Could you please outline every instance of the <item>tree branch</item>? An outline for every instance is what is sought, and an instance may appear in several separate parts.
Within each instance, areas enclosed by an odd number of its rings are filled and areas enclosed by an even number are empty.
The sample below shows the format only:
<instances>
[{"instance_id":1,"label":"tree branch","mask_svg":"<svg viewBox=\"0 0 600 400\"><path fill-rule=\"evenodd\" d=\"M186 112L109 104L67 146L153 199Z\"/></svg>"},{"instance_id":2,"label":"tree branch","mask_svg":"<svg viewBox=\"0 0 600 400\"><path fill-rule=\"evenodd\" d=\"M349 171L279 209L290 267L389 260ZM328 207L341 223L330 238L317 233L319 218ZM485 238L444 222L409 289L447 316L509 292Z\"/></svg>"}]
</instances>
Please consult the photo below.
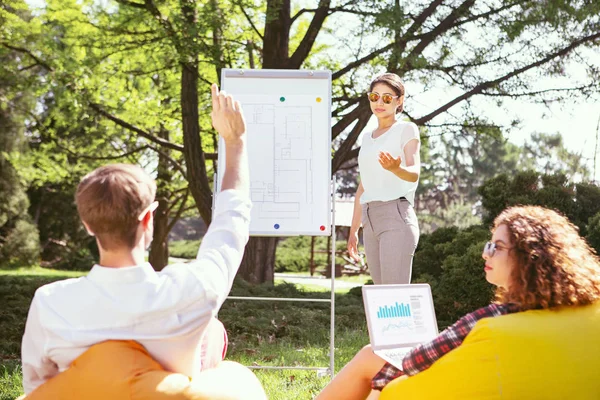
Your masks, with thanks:
<instances>
[{"instance_id":1,"label":"tree branch","mask_svg":"<svg viewBox=\"0 0 600 400\"><path fill-rule=\"evenodd\" d=\"M152 0L144 0L144 4L132 2L127 0L116 0L118 3L144 10L149 12L159 23L166 30L167 34L173 41L173 43L179 52L181 50L181 46L177 38L176 32L175 30L167 18L162 15L160 11L157 7Z\"/></svg>"},{"instance_id":2,"label":"tree branch","mask_svg":"<svg viewBox=\"0 0 600 400\"><path fill-rule=\"evenodd\" d=\"M146 5L141 3L137 3L132 1L124 0L117 0L118 3L128 6L136 8L145 10L146 9Z\"/></svg>"},{"instance_id":3,"label":"tree branch","mask_svg":"<svg viewBox=\"0 0 600 400\"><path fill-rule=\"evenodd\" d=\"M572 92L574 91L579 92L598 86L593 82L588 84L572 88L554 88L535 91L518 93L493 93L485 91L482 91L482 95L493 97L528 97L546 93L555 92Z\"/></svg>"},{"instance_id":4,"label":"tree branch","mask_svg":"<svg viewBox=\"0 0 600 400\"><path fill-rule=\"evenodd\" d=\"M367 101L366 96L364 96L359 99L359 103L356 108L345 115L332 127L332 139L334 139L340 134L354 121L361 115L365 112L363 111L368 108L366 103Z\"/></svg>"},{"instance_id":5,"label":"tree branch","mask_svg":"<svg viewBox=\"0 0 600 400\"><path fill-rule=\"evenodd\" d=\"M509 79L522 73L545 64L554 59L565 55L584 43L596 40L600 38L600 32L576 40L566 47L549 55L542 59L512 71L505 75L496 79L478 84L472 89L462 95L457 97L436 110L414 121L418 126L426 123L435 117L451 108L452 106L477 94L481 94L484 90L492 88Z\"/></svg>"},{"instance_id":6,"label":"tree branch","mask_svg":"<svg viewBox=\"0 0 600 400\"><path fill-rule=\"evenodd\" d=\"M368 122L370 118L370 110L362 107L358 116L358 120L352 130L347 137L342 143L338 149L335 153L332 162L332 169L334 173L348 160L352 149L358 137Z\"/></svg>"},{"instance_id":7,"label":"tree branch","mask_svg":"<svg viewBox=\"0 0 600 400\"><path fill-rule=\"evenodd\" d=\"M335 117L339 116L340 113L354 105L359 102L362 96L356 96L358 97L350 98L336 98L331 100L334 102L345 101L347 102L343 105L338 106L335 110L332 111L332 116Z\"/></svg>"},{"instance_id":8,"label":"tree branch","mask_svg":"<svg viewBox=\"0 0 600 400\"><path fill-rule=\"evenodd\" d=\"M180 218L185 209L185 205L188 199L189 195L189 187L181 198L181 204L180 205L178 210L176 214L171 220L168 226L166 232L170 232L176 223ZM174 203L173 206L179 201L180 201L178 198ZM169 208L169 213L172 209L173 208Z\"/></svg>"},{"instance_id":9,"label":"tree branch","mask_svg":"<svg viewBox=\"0 0 600 400\"><path fill-rule=\"evenodd\" d=\"M236 2L236 3L239 7L247 20L256 34L260 37L261 40L264 40L264 38L253 22L243 6L240 2Z\"/></svg>"},{"instance_id":10,"label":"tree branch","mask_svg":"<svg viewBox=\"0 0 600 400\"><path fill-rule=\"evenodd\" d=\"M6 43L2 43L3 46L9 49L23 53L24 53L31 57L36 63L37 64L42 66L48 70L49 71L53 71L53 70L50 66L50 65L41 60L33 54L30 50L10 45Z\"/></svg>"},{"instance_id":11,"label":"tree branch","mask_svg":"<svg viewBox=\"0 0 600 400\"><path fill-rule=\"evenodd\" d=\"M148 145L149 148L157 153L161 156L168 160L173 166L176 169L180 172L186 181L187 181L187 176L186 172L181 164L172 158L168 153L163 151L159 148L152 146Z\"/></svg>"},{"instance_id":12,"label":"tree branch","mask_svg":"<svg viewBox=\"0 0 600 400\"><path fill-rule=\"evenodd\" d=\"M332 80L338 79L345 74L354 68L359 66L373 59L379 55L391 49L396 43L391 43L380 49L376 50L360 59L350 63L343 68L339 70L332 74Z\"/></svg>"},{"instance_id":13,"label":"tree branch","mask_svg":"<svg viewBox=\"0 0 600 400\"><path fill-rule=\"evenodd\" d=\"M143 137L159 145L175 150L179 151L183 151L183 146L173 143L157 137L133 125L128 123L104 110L100 105L94 103L90 103L90 107L101 115L112 121L116 124L129 130L134 132Z\"/></svg>"},{"instance_id":14,"label":"tree branch","mask_svg":"<svg viewBox=\"0 0 600 400\"><path fill-rule=\"evenodd\" d=\"M425 34L416 46L411 51L406 58L408 60L398 73L401 75L412 68L412 60L415 60L423 51L428 46L436 39L444 33L454 27L453 24L460 16L472 7L476 0L465 0L460 6L456 8L432 30Z\"/></svg>"},{"instance_id":15,"label":"tree branch","mask_svg":"<svg viewBox=\"0 0 600 400\"><path fill-rule=\"evenodd\" d=\"M371 16L375 17L379 15L379 13L364 11L355 10L346 8L343 6L329 8L328 14L330 15L337 12L347 13L364 16ZM295 20L299 18L302 14L307 13L311 13L316 12L320 9L309 9L303 8L296 13L291 19L291 23L293 24Z\"/></svg>"},{"instance_id":16,"label":"tree branch","mask_svg":"<svg viewBox=\"0 0 600 400\"><path fill-rule=\"evenodd\" d=\"M332 74L332 80L338 79L351 70L373 59L391 49L395 46L399 46L398 53L401 53L409 41L414 39L413 34L418 31L427 18L429 18L434 12L438 6L442 4L444 0L435 0L416 17L414 21L403 36L402 42L400 43L393 42L382 48L374 51L358 60L350 63L345 67Z\"/></svg>"},{"instance_id":17,"label":"tree branch","mask_svg":"<svg viewBox=\"0 0 600 400\"><path fill-rule=\"evenodd\" d=\"M288 64L290 69L299 69L308 56L321 29L325 20L328 16L329 6L332 0L319 0L319 6L301 42L290 58Z\"/></svg>"},{"instance_id":18,"label":"tree branch","mask_svg":"<svg viewBox=\"0 0 600 400\"><path fill-rule=\"evenodd\" d=\"M70 154L78 158L88 159L93 160L115 160L127 157L134 154L146 149L150 149L151 147L147 145L142 146L121 154L113 156L91 156L78 153L62 145L57 141L54 143L60 148L64 150Z\"/></svg>"}]
</instances>

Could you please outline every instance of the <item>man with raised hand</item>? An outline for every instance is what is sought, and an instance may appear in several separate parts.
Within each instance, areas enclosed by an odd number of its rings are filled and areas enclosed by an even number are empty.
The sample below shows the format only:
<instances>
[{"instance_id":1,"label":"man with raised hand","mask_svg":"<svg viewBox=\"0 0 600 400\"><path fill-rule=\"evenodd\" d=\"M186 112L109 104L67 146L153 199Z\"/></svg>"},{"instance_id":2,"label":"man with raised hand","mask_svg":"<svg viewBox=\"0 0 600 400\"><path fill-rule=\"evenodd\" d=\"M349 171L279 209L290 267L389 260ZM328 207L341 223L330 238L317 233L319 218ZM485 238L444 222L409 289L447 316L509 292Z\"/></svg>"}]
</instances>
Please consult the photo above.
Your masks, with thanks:
<instances>
[{"instance_id":1,"label":"man with raised hand","mask_svg":"<svg viewBox=\"0 0 600 400\"><path fill-rule=\"evenodd\" d=\"M239 267L249 235L250 208L248 166L246 144L246 127L240 103L212 84L212 124L225 143L226 164L221 189L216 198L212 222L201 244L196 260L188 263L169 265L158 273L143 258L153 236L153 211L157 208L155 182L137 165L113 164L100 167L84 177L77 189L76 202L80 217L88 232L96 237L101 258L87 276L55 282L38 288L31 304L22 343L23 384L26 395L54 376L68 369L72 362L93 345L110 340L126 340L138 342L165 370L189 376L193 381L201 372L219 365L225 356L227 338L224 327L215 317L227 296Z\"/></svg>"}]
</instances>

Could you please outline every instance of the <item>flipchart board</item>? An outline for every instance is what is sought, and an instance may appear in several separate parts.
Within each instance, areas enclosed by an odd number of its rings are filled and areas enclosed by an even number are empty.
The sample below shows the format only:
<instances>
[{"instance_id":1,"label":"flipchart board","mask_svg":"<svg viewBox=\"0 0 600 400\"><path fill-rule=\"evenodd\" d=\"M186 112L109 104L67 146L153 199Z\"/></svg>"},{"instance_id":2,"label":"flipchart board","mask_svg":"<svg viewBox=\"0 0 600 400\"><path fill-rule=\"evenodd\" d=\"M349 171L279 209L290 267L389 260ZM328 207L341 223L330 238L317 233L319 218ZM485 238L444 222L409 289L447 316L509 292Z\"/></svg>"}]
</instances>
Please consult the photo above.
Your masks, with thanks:
<instances>
[{"instance_id":1,"label":"flipchart board","mask_svg":"<svg viewBox=\"0 0 600 400\"><path fill-rule=\"evenodd\" d=\"M246 121L249 164L250 170L250 188L253 205L250 229L250 234L256 236L289 236L298 235L327 236L331 234L331 71L290 70L256 70L222 69L221 89L232 95L241 103ZM218 171L224 171L225 162L224 145L219 142ZM223 177L221 172L216 181L218 191Z\"/></svg>"}]
</instances>

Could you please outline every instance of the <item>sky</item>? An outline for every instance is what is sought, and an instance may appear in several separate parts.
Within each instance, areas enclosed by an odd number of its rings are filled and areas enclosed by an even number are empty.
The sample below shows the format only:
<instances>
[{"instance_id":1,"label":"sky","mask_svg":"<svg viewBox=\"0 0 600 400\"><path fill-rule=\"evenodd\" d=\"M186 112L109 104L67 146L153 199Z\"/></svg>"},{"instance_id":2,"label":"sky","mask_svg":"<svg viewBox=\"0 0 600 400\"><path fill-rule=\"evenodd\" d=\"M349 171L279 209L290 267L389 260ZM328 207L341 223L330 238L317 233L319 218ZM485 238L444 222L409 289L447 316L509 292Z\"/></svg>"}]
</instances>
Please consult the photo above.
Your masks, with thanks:
<instances>
[{"instance_id":1,"label":"sky","mask_svg":"<svg viewBox=\"0 0 600 400\"><path fill-rule=\"evenodd\" d=\"M596 181L600 180L600 155L596 150L596 138L600 120L600 99L597 95L596 98L580 101L576 103L568 102L546 106L534 103L525 99L519 100L507 101L504 108L487 106L485 100L474 99L475 105L490 116L496 122L501 124L506 121L515 118L522 120L520 126L507 134L507 139L517 145L522 145L527 138L534 132L554 133L560 132L566 147L573 152L581 153L587 161L589 168L593 171L595 157L597 165L594 177ZM433 110L435 106L443 103L454 97L457 93L448 93L433 89L424 90L411 82L406 82L407 100L413 102L414 109L418 111L418 115L425 115L427 109ZM576 66L568 66L565 74L573 76L575 80L582 78L582 70ZM26 0L32 7L39 7L45 5L45 0ZM591 54L593 64L600 67L600 54ZM368 131L376 127L376 119L372 118L364 131ZM338 26L334 34L343 35L342 31L344 24ZM354 22L345 14L342 18L351 26ZM554 82L548 81L547 87L558 87ZM336 48L337 56L344 50ZM300 2L309 5L310 1L300 0ZM458 110L450 109L450 113ZM563 82L566 86L570 82Z\"/></svg>"}]
</instances>

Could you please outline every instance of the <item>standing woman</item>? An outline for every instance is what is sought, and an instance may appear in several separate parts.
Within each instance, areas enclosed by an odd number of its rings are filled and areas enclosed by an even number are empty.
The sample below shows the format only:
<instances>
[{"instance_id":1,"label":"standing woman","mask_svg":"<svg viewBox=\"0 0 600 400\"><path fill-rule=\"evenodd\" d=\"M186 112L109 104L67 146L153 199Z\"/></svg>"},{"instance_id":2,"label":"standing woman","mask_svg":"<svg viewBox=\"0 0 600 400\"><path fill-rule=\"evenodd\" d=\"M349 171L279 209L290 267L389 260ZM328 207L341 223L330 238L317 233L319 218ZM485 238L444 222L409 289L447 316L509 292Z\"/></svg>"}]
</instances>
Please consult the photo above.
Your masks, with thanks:
<instances>
[{"instance_id":1,"label":"standing woman","mask_svg":"<svg viewBox=\"0 0 600 400\"><path fill-rule=\"evenodd\" d=\"M364 134L358 160L361 181L356 192L352 222L348 242L348 251L350 256L358 260L358 231L362 223L367 262L374 284L401 284L410 283L413 257L419 238L419 228L416 214L413 208L415 193L418 183L420 167L420 138L417 126L413 123L397 119L397 115L403 110L404 96L405 92L403 83L398 75L391 73L386 73L377 77L371 82L368 96L372 112L378 118L378 128Z\"/></svg>"}]
</instances>

